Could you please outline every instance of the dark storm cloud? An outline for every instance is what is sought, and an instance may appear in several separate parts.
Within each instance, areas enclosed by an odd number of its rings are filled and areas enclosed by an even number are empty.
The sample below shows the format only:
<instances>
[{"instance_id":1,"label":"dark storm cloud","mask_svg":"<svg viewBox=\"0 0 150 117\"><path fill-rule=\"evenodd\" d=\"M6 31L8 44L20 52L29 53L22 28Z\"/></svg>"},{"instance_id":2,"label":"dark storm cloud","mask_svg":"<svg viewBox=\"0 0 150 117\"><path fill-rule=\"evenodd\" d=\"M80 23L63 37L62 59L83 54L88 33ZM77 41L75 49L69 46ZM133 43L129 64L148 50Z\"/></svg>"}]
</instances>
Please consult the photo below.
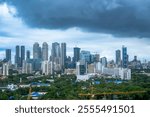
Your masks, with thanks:
<instances>
[{"instance_id":1,"label":"dark storm cloud","mask_svg":"<svg viewBox=\"0 0 150 117\"><path fill-rule=\"evenodd\" d=\"M0 0L0 4L4 2L4 0Z\"/></svg>"},{"instance_id":2,"label":"dark storm cloud","mask_svg":"<svg viewBox=\"0 0 150 117\"><path fill-rule=\"evenodd\" d=\"M79 27L85 31L100 32L110 33L115 35L118 36L128 36L149 37L150 35L150 0L6 0L9 5L12 5L16 7L18 15L27 24L32 27L40 28L55 29L65 29L73 27Z\"/></svg>"},{"instance_id":3,"label":"dark storm cloud","mask_svg":"<svg viewBox=\"0 0 150 117\"><path fill-rule=\"evenodd\" d=\"M2 4L8 0L0 0L0 4Z\"/></svg>"}]
</instances>

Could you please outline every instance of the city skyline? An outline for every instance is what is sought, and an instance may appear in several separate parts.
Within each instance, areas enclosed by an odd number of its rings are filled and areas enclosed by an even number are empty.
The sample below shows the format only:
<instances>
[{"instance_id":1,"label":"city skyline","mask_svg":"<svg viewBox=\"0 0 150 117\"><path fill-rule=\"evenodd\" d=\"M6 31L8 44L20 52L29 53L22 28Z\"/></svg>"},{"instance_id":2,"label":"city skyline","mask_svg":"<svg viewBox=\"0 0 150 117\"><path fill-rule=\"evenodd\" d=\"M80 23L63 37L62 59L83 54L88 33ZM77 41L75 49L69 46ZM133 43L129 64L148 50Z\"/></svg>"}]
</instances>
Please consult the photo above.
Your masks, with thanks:
<instances>
[{"instance_id":1,"label":"city skyline","mask_svg":"<svg viewBox=\"0 0 150 117\"><path fill-rule=\"evenodd\" d=\"M1 63L2 67L0 67L3 71L3 73L2 71L3 76L8 76L10 72L8 71L11 70L17 70L18 73L23 73L28 74L36 72L40 74L47 75L52 74L50 75L65 73L70 70L78 71L76 75L85 75L88 73L101 73L118 76L121 75L121 78L125 78L130 79L131 77L131 69L129 68L140 69L145 68L149 68L150 62L146 63L141 63L141 61L138 61L137 56L134 57L134 60L130 61L129 60L128 50L126 46L122 45L122 50L116 50L116 60L108 61L108 58L104 57L101 57L100 54L96 53L92 53L89 51L82 50L82 49L78 47L74 47L73 49L73 53L74 53L73 57L67 56L66 51L67 43L61 43L55 42L51 44L52 46L51 52L49 55L48 50L48 46L47 42L43 42L42 46L37 42L36 41L33 45L33 54L32 52L33 57L30 57L30 50L25 50L26 47L23 45L16 45L15 50L16 48L15 57L15 61L11 60L11 49L5 49L6 53L5 58ZM123 74L126 73L125 77L120 74ZM78 76L79 80L82 77ZM16 62L13 64L11 63ZM122 52L122 57L121 55Z\"/></svg>"},{"instance_id":2,"label":"city skyline","mask_svg":"<svg viewBox=\"0 0 150 117\"><path fill-rule=\"evenodd\" d=\"M35 42L30 49L27 49L25 45L16 45L13 49L7 48L3 51L3 58L0 58L0 60L4 60L5 59L7 60L8 57L11 59L12 63L16 63L17 59L16 61L16 56L17 54L17 58L21 60L20 61L21 63L18 63L16 64L20 64L20 66L22 66L21 64L24 61L22 60L27 60L27 58L34 59L40 59L44 61L46 60L50 60L51 55L52 57L53 44L58 44L59 46L59 55L61 58L63 50L60 49L60 47L63 47L62 44L66 44L64 45L65 47L66 57L71 57L72 59L72 61L74 61L73 59L75 56L78 57L76 61L75 59L76 62L83 57L80 55L85 52L87 52L91 54L91 55L95 55L98 54L100 58L107 58L108 61L114 60L115 62L119 60L116 60L116 58L119 58L116 52L119 51L120 51L120 60L122 60L124 54L123 53L124 49L123 48L127 49L128 48L128 52L127 50L124 51L127 51L126 56L129 57L127 61L131 61L134 60L135 56L138 57L136 58L142 62L149 62L149 59L144 59L142 60L138 58L140 58L137 53L134 56L129 54L129 49L127 46L123 45L120 46L120 48L116 48L113 53L111 53L113 56L113 58L109 58L106 56L101 56L101 53L96 52L89 49L87 50L80 48L82 47L76 46L72 47L72 55L68 54L67 48L68 44L65 42L61 42L63 43L56 42L50 43L44 42L40 44L37 42ZM43 44L47 44L46 51L48 52L43 52ZM46 58L49 58L47 59L43 59L43 54L46 54ZM35 51L35 44L37 49L39 48L40 50ZM11 55L12 56L9 56L8 55L8 50ZM40 55L37 54L39 54L38 51L40 51ZM22 50L22 46L23 48L23 53ZM119 62L115 63L118 64L118 63ZM130 57L133 56L132 58ZM61 60L60 63L62 62ZM77 54L78 52L78 56ZM23 55L23 59L22 57Z\"/></svg>"},{"instance_id":3,"label":"city skyline","mask_svg":"<svg viewBox=\"0 0 150 117\"><path fill-rule=\"evenodd\" d=\"M103 0L99 1L97 0L89 2L83 7L85 3L85 0L81 1L77 0L74 4L73 9L70 4L74 1L71 0L63 2L65 3L52 0L51 2L54 3L50 10L45 4L50 4L50 2L46 0L44 1L32 2L26 1L26 3L21 3L16 0L11 2L9 1L0 0L0 26L1 24L0 33L0 44L1 42L0 51L0 57L2 60L5 56L5 49L12 49L12 55L14 55L15 50L14 48L17 44L25 46L27 50L31 50L32 46L35 42L39 42L41 46L42 42L47 42L49 45L54 42L60 42L58 43L66 42L68 46L67 47L67 55L73 56L73 47L77 46L83 50L95 52L99 53L102 57L106 57L110 59L115 59L115 51L123 45L128 47L129 60L133 60L134 56L137 55L139 60L144 61L145 59L150 60L150 51L149 31L149 18L145 15L148 13L147 9L143 9L142 4L147 8L149 7L145 4L149 1L136 1L132 2L128 0L122 2L119 0L105 1ZM64 9L60 15L59 11L58 13L60 4ZM56 12L56 16L52 15L51 16L45 11L49 11L51 14ZM34 8L29 14L28 6ZM36 9L35 4L42 9L40 11ZM120 16L120 20L117 23L114 17L119 18ZM41 17L37 19L36 13L38 13ZM103 19L99 18L98 15L105 17ZM120 8L125 14L119 12ZM131 8L133 7L136 11L132 11ZM85 21L88 17L90 22ZM129 13L130 9L134 15ZM40 24L38 19L42 19ZM91 22L94 22L98 25L95 25ZM119 14L115 14L117 10ZM137 14L140 12L141 16ZM73 17L75 21L70 18ZM67 12L68 16L64 13ZM136 16L136 19L132 17ZM59 18L62 21L58 21ZM101 22L97 22L98 19ZM101 4L100 6L96 4ZM110 11L111 15L108 13ZM47 20L50 18L51 20ZM50 52L50 45L49 50Z\"/></svg>"},{"instance_id":4,"label":"city skyline","mask_svg":"<svg viewBox=\"0 0 150 117\"><path fill-rule=\"evenodd\" d=\"M106 57L107 56L101 56L101 53L94 52L89 50L84 50L81 48L77 46L73 47L72 50L73 55L71 56L67 54L67 48L68 44L64 42L62 43L55 42L50 44L50 45L46 42L42 42L44 43L40 44L37 42L35 42L30 49L30 50L25 48L27 47L23 45L17 45L13 48L15 48L15 50L14 54L12 54L12 50L8 48L5 51L4 58L0 60L9 61L10 61L10 59L13 64L16 63L18 67L19 66L21 67L24 60L29 61L27 60L34 59L39 59L42 61L53 61L64 66L65 60L69 57L71 57L71 60L75 62L77 62L80 60L84 59L88 62L92 58L88 58L93 55L95 56L97 61L98 61L101 59L106 58L108 62L113 60L118 66L118 67L122 65L123 66L126 68L127 64L127 62L129 62L133 60L135 60L135 56L137 60L139 60L143 63L144 62L149 62L148 60L146 61L141 61L138 56L136 55L134 55L134 57L129 60L130 57L128 49L129 48L124 45L121 46L123 47L118 48L113 52L114 56L115 57L111 59ZM50 47L52 48L49 48ZM59 60L60 59L62 60Z\"/></svg>"}]
</instances>

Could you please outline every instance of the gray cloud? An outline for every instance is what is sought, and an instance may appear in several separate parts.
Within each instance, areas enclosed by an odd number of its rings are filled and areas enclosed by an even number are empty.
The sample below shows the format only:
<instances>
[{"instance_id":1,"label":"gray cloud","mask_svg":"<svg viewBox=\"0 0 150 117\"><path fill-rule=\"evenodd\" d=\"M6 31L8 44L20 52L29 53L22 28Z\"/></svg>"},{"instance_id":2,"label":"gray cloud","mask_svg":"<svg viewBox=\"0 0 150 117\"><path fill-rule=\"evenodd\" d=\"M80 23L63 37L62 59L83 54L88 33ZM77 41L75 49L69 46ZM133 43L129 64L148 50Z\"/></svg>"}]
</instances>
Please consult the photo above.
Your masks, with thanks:
<instances>
[{"instance_id":1,"label":"gray cloud","mask_svg":"<svg viewBox=\"0 0 150 117\"><path fill-rule=\"evenodd\" d=\"M0 0L0 4L6 3L8 1L6 0Z\"/></svg>"},{"instance_id":2,"label":"gray cloud","mask_svg":"<svg viewBox=\"0 0 150 117\"><path fill-rule=\"evenodd\" d=\"M17 16L21 18L27 24L32 27L38 28L57 29L67 29L73 27L80 27L83 31L100 32L109 33L113 34L117 36L131 36L146 37L150 37L150 0L5 0L9 5L12 5L16 7L17 11ZM4 0L0 0L0 2L5 1Z\"/></svg>"},{"instance_id":3,"label":"gray cloud","mask_svg":"<svg viewBox=\"0 0 150 117\"><path fill-rule=\"evenodd\" d=\"M4 0L0 0L0 4L6 1L4 1Z\"/></svg>"}]
</instances>

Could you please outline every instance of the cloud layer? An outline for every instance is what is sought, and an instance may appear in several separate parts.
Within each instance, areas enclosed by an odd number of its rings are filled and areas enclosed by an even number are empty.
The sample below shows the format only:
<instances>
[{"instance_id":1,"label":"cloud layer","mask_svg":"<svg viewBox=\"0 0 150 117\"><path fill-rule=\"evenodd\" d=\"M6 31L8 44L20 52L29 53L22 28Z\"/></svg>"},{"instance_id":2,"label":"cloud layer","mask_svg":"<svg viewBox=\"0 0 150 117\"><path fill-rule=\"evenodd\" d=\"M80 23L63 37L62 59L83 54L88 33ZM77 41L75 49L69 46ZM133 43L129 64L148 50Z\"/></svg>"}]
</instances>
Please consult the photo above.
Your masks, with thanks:
<instances>
[{"instance_id":1,"label":"cloud layer","mask_svg":"<svg viewBox=\"0 0 150 117\"><path fill-rule=\"evenodd\" d=\"M0 51L0 56L1 58L5 56L4 49L8 48L12 49L14 54L16 44L17 45L25 45L27 49L31 50L32 54L32 47L34 42L38 42L41 44L45 41L49 43L50 48L49 50L50 52L52 42L66 42L68 55L73 55L73 47L76 46L80 47L84 50L88 50L92 52L96 52L100 53L101 57L105 56L109 59L115 59L115 49L121 49L121 46L124 45L128 47L129 59L132 60L134 55L136 55L142 60L145 58L150 60L150 45L149 47L150 41L149 42L150 32L150 13L149 15L150 7L150 0L0 0L0 44L1 42ZM144 37L140 40L139 37Z\"/></svg>"},{"instance_id":2,"label":"cloud layer","mask_svg":"<svg viewBox=\"0 0 150 117\"><path fill-rule=\"evenodd\" d=\"M0 0L6 2L10 5L14 6L16 8L17 12L17 16L22 18L23 21L27 24L32 27L38 28L55 29L67 29L73 27L79 27L85 31L96 32L100 32L109 33L113 34L117 36L128 36L149 37L150 35L150 13L149 15L150 7L150 1L148 0Z\"/></svg>"}]
</instances>

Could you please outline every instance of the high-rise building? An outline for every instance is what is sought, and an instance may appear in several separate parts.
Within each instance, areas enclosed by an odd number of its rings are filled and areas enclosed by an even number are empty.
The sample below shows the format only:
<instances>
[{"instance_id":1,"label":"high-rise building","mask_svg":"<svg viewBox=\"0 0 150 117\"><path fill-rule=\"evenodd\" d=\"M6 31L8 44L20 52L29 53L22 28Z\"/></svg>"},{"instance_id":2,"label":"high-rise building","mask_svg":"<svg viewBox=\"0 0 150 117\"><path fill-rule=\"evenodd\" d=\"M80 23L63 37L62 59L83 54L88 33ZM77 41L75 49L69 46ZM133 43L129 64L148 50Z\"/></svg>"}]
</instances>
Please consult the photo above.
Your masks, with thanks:
<instances>
[{"instance_id":1,"label":"high-rise building","mask_svg":"<svg viewBox=\"0 0 150 117\"><path fill-rule=\"evenodd\" d=\"M31 74L32 72L32 64L31 63L27 63L24 59L22 69L22 73Z\"/></svg>"},{"instance_id":2,"label":"high-rise building","mask_svg":"<svg viewBox=\"0 0 150 117\"><path fill-rule=\"evenodd\" d=\"M39 59L42 59L42 49L43 48L39 47Z\"/></svg>"},{"instance_id":3,"label":"high-rise building","mask_svg":"<svg viewBox=\"0 0 150 117\"><path fill-rule=\"evenodd\" d=\"M35 42L37 43L34 43L33 48L33 59L41 59L41 46L40 48L39 43Z\"/></svg>"},{"instance_id":4,"label":"high-rise building","mask_svg":"<svg viewBox=\"0 0 150 117\"><path fill-rule=\"evenodd\" d=\"M95 56L96 55L92 54L90 56L90 62L92 63L97 62L95 60Z\"/></svg>"},{"instance_id":5,"label":"high-rise building","mask_svg":"<svg viewBox=\"0 0 150 117\"><path fill-rule=\"evenodd\" d=\"M92 63L97 62L95 63L100 62L100 54L96 53L97 54L90 54L90 63Z\"/></svg>"},{"instance_id":6,"label":"high-rise building","mask_svg":"<svg viewBox=\"0 0 150 117\"><path fill-rule=\"evenodd\" d=\"M81 61L77 62L76 63L76 75L85 75L87 72L87 67L85 63Z\"/></svg>"},{"instance_id":7,"label":"high-rise building","mask_svg":"<svg viewBox=\"0 0 150 117\"><path fill-rule=\"evenodd\" d=\"M4 68L0 67L0 75L3 75L3 69Z\"/></svg>"},{"instance_id":8,"label":"high-rise building","mask_svg":"<svg viewBox=\"0 0 150 117\"><path fill-rule=\"evenodd\" d=\"M128 68L135 69L142 69L142 65L140 60L137 59L137 56L134 56L134 59L131 61L130 62L128 65Z\"/></svg>"},{"instance_id":9,"label":"high-rise building","mask_svg":"<svg viewBox=\"0 0 150 117\"><path fill-rule=\"evenodd\" d=\"M54 43L52 43L52 49L51 53L52 61L56 63L56 64L60 64L60 59L61 55L60 50L60 44L56 42Z\"/></svg>"},{"instance_id":10,"label":"high-rise building","mask_svg":"<svg viewBox=\"0 0 150 117\"><path fill-rule=\"evenodd\" d=\"M21 46L21 65L20 65L22 68L23 62L25 59L25 46Z\"/></svg>"},{"instance_id":11,"label":"high-rise building","mask_svg":"<svg viewBox=\"0 0 150 117\"><path fill-rule=\"evenodd\" d=\"M127 51L127 47L123 46L122 47L122 66L123 68L127 68L128 66L128 58Z\"/></svg>"},{"instance_id":12,"label":"high-rise building","mask_svg":"<svg viewBox=\"0 0 150 117\"><path fill-rule=\"evenodd\" d=\"M133 61L137 62L137 56L134 56L134 60Z\"/></svg>"},{"instance_id":13,"label":"high-rise building","mask_svg":"<svg viewBox=\"0 0 150 117\"><path fill-rule=\"evenodd\" d=\"M94 62L99 62L100 60L100 54L95 54L95 58Z\"/></svg>"},{"instance_id":14,"label":"high-rise building","mask_svg":"<svg viewBox=\"0 0 150 117\"><path fill-rule=\"evenodd\" d=\"M27 50L26 55L26 60L29 60L30 58L30 52L31 51Z\"/></svg>"},{"instance_id":15,"label":"high-rise building","mask_svg":"<svg viewBox=\"0 0 150 117\"><path fill-rule=\"evenodd\" d=\"M76 47L74 49L74 61L75 63L79 61L80 59L80 48Z\"/></svg>"},{"instance_id":16,"label":"high-rise building","mask_svg":"<svg viewBox=\"0 0 150 117\"><path fill-rule=\"evenodd\" d=\"M42 57L41 46L40 48L39 43L35 42L37 43L34 43L33 48L33 59L32 63L33 71L40 71L41 69L41 63Z\"/></svg>"},{"instance_id":17,"label":"high-rise building","mask_svg":"<svg viewBox=\"0 0 150 117\"><path fill-rule=\"evenodd\" d=\"M6 59L7 63L9 61L11 61L11 49L6 49Z\"/></svg>"},{"instance_id":18,"label":"high-rise building","mask_svg":"<svg viewBox=\"0 0 150 117\"><path fill-rule=\"evenodd\" d=\"M85 62L90 63L91 56L90 51L86 51L82 50L80 54L80 60L85 60Z\"/></svg>"},{"instance_id":19,"label":"high-rise building","mask_svg":"<svg viewBox=\"0 0 150 117\"><path fill-rule=\"evenodd\" d=\"M4 63L3 66L3 76L8 76L9 74L9 63Z\"/></svg>"},{"instance_id":20,"label":"high-rise building","mask_svg":"<svg viewBox=\"0 0 150 117\"><path fill-rule=\"evenodd\" d=\"M72 68L74 68L74 66L72 62L72 59L69 55L66 60L66 67L67 69Z\"/></svg>"},{"instance_id":21,"label":"high-rise building","mask_svg":"<svg viewBox=\"0 0 150 117\"><path fill-rule=\"evenodd\" d=\"M23 63L23 60L25 60L25 46L21 46L21 49L20 48L19 44L18 46L17 44L16 48L15 61L15 65L16 63L17 67L22 67Z\"/></svg>"},{"instance_id":22,"label":"high-rise building","mask_svg":"<svg viewBox=\"0 0 150 117\"><path fill-rule=\"evenodd\" d=\"M107 67L107 58L106 57L102 57L101 60L101 62L102 66Z\"/></svg>"},{"instance_id":23,"label":"high-rise building","mask_svg":"<svg viewBox=\"0 0 150 117\"><path fill-rule=\"evenodd\" d=\"M54 72L61 71L61 58L60 45L59 43L55 42L56 43L52 43L51 57L52 65L52 72L53 70L52 74L54 75Z\"/></svg>"},{"instance_id":24,"label":"high-rise building","mask_svg":"<svg viewBox=\"0 0 150 117\"><path fill-rule=\"evenodd\" d=\"M20 67L20 48L18 44L16 47L15 62L16 65L18 66L16 67Z\"/></svg>"},{"instance_id":25,"label":"high-rise building","mask_svg":"<svg viewBox=\"0 0 150 117\"><path fill-rule=\"evenodd\" d=\"M32 59L34 60L30 59L32 60L28 63L32 63L33 72L34 71L41 71L41 61L42 63L41 59Z\"/></svg>"},{"instance_id":26,"label":"high-rise building","mask_svg":"<svg viewBox=\"0 0 150 117\"><path fill-rule=\"evenodd\" d=\"M26 73L26 63L28 62L24 61L23 62L22 69L22 73Z\"/></svg>"},{"instance_id":27,"label":"high-rise building","mask_svg":"<svg viewBox=\"0 0 150 117\"><path fill-rule=\"evenodd\" d=\"M131 80L131 69L125 68L119 68L119 77L124 80Z\"/></svg>"},{"instance_id":28,"label":"high-rise building","mask_svg":"<svg viewBox=\"0 0 150 117\"><path fill-rule=\"evenodd\" d=\"M66 43L61 43L61 66L63 70L66 66L66 57L67 59L66 54Z\"/></svg>"},{"instance_id":29,"label":"high-rise building","mask_svg":"<svg viewBox=\"0 0 150 117\"><path fill-rule=\"evenodd\" d=\"M49 61L42 61L42 69L41 67L42 71L42 74L47 75L51 74L50 73L50 66L51 68Z\"/></svg>"},{"instance_id":30,"label":"high-rise building","mask_svg":"<svg viewBox=\"0 0 150 117\"><path fill-rule=\"evenodd\" d=\"M121 65L121 51L120 50L116 50L116 63L117 67L120 67Z\"/></svg>"},{"instance_id":31,"label":"high-rise building","mask_svg":"<svg viewBox=\"0 0 150 117\"><path fill-rule=\"evenodd\" d=\"M44 61L48 60L48 45L45 41L42 46L42 60Z\"/></svg>"}]
</instances>

